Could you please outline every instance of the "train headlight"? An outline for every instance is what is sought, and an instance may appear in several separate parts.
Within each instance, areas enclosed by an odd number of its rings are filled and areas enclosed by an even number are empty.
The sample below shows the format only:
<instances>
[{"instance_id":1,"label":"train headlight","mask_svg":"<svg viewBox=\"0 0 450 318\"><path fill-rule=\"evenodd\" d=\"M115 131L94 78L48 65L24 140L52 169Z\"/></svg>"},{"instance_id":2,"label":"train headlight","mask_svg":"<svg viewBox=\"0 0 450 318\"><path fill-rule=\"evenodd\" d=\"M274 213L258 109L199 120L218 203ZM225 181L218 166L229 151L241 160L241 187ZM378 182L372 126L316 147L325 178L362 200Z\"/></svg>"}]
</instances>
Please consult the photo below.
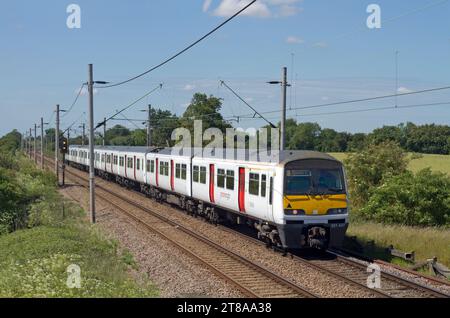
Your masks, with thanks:
<instances>
[{"instance_id":1,"label":"train headlight","mask_svg":"<svg viewBox=\"0 0 450 318\"><path fill-rule=\"evenodd\" d=\"M300 209L295 209L293 210L285 210L285 215L290 215L294 216L301 215L305 215L305 211Z\"/></svg>"},{"instance_id":2,"label":"train headlight","mask_svg":"<svg viewBox=\"0 0 450 318\"><path fill-rule=\"evenodd\" d=\"M334 215L347 214L347 208L332 208L334 209L329 209L327 213L329 215Z\"/></svg>"}]
</instances>

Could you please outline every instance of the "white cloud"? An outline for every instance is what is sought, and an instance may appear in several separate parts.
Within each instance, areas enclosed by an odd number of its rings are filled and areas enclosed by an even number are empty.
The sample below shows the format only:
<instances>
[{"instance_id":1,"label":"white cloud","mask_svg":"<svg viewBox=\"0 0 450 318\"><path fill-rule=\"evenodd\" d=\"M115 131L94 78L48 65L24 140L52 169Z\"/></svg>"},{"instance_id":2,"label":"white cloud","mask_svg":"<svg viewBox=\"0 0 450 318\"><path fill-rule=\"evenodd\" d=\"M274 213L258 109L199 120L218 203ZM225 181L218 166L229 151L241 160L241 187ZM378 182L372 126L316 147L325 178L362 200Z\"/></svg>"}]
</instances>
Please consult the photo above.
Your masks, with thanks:
<instances>
[{"instance_id":1,"label":"white cloud","mask_svg":"<svg viewBox=\"0 0 450 318\"><path fill-rule=\"evenodd\" d=\"M398 89L398 93L403 94L410 93L414 91L412 90L411 90L405 87L399 87Z\"/></svg>"},{"instance_id":2,"label":"white cloud","mask_svg":"<svg viewBox=\"0 0 450 318\"><path fill-rule=\"evenodd\" d=\"M213 0L205 0L203 6L202 10L204 11L202 12L207 12L211 5L212 1Z\"/></svg>"},{"instance_id":3,"label":"white cloud","mask_svg":"<svg viewBox=\"0 0 450 318\"><path fill-rule=\"evenodd\" d=\"M213 13L214 15L222 17L229 17L236 13L239 10L243 8L251 2L251 0L222 0L218 8L215 9ZM267 17L271 16L271 12L266 4L260 1L256 2L241 14L246 16L263 17Z\"/></svg>"},{"instance_id":4,"label":"white cloud","mask_svg":"<svg viewBox=\"0 0 450 318\"><path fill-rule=\"evenodd\" d=\"M297 3L301 2L301 0L259 0L242 13L242 15L262 18L275 17L286 17L296 15L303 10L297 6ZM251 0L221 0L221 1L217 8L212 11L212 15L223 17L230 17L238 11L243 8L251 2ZM207 12L211 6L213 0L205 0L203 7L203 12Z\"/></svg>"},{"instance_id":5,"label":"white cloud","mask_svg":"<svg viewBox=\"0 0 450 318\"><path fill-rule=\"evenodd\" d=\"M191 84L186 84L183 88L183 90L187 91L191 91L195 89L196 87L195 85Z\"/></svg>"},{"instance_id":6,"label":"white cloud","mask_svg":"<svg viewBox=\"0 0 450 318\"><path fill-rule=\"evenodd\" d=\"M304 40L298 37L294 36L288 36L286 40L286 43L291 44L300 44L304 43Z\"/></svg>"}]
</instances>

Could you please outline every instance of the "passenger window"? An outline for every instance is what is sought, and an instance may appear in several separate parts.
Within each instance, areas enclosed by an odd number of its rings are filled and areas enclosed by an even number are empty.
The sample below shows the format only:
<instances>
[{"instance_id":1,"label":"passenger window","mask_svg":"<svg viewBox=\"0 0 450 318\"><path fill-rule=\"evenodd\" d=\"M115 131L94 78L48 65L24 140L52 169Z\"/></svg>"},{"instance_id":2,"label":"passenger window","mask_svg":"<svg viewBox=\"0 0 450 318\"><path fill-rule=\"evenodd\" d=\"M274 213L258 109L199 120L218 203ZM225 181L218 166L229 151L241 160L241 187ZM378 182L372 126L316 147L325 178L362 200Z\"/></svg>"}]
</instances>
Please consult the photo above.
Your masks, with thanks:
<instances>
[{"instance_id":1,"label":"passenger window","mask_svg":"<svg viewBox=\"0 0 450 318\"><path fill-rule=\"evenodd\" d=\"M161 162L160 165L160 175L164 175L165 174L164 171L165 170L164 166L164 162Z\"/></svg>"},{"instance_id":2,"label":"passenger window","mask_svg":"<svg viewBox=\"0 0 450 318\"><path fill-rule=\"evenodd\" d=\"M153 173L155 172L155 164L154 160L151 160L150 165L150 172Z\"/></svg>"},{"instance_id":3,"label":"passenger window","mask_svg":"<svg viewBox=\"0 0 450 318\"><path fill-rule=\"evenodd\" d=\"M181 178L182 180L186 180L187 178L187 166L186 164L182 164L181 169Z\"/></svg>"},{"instance_id":4,"label":"passenger window","mask_svg":"<svg viewBox=\"0 0 450 318\"><path fill-rule=\"evenodd\" d=\"M229 190L234 190L234 171L232 170L227 170L226 183L226 188Z\"/></svg>"},{"instance_id":5,"label":"passenger window","mask_svg":"<svg viewBox=\"0 0 450 318\"><path fill-rule=\"evenodd\" d=\"M193 182L198 183L199 181L199 174L200 174L199 170L199 166L194 166L193 169Z\"/></svg>"},{"instance_id":6,"label":"passenger window","mask_svg":"<svg viewBox=\"0 0 450 318\"><path fill-rule=\"evenodd\" d=\"M225 188L225 179L226 175L225 174L225 170L221 169L218 169L217 172L217 187L224 188Z\"/></svg>"},{"instance_id":7,"label":"passenger window","mask_svg":"<svg viewBox=\"0 0 450 318\"><path fill-rule=\"evenodd\" d=\"M206 184L206 167L200 167L200 183L202 184Z\"/></svg>"},{"instance_id":8,"label":"passenger window","mask_svg":"<svg viewBox=\"0 0 450 318\"><path fill-rule=\"evenodd\" d=\"M176 164L175 174L175 178L180 179L181 177L181 168L180 164Z\"/></svg>"},{"instance_id":9,"label":"passenger window","mask_svg":"<svg viewBox=\"0 0 450 318\"><path fill-rule=\"evenodd\" d=\"M140 159L135 159L137 160L136 169L139 170L140 170Z\"/></svg>"},{"instance_id":10,"label":"passenger window","mask_svg":"<svg viewBox=\"0 0 450 318\"><path fill-rule=\"evenodd\" d=\"M267 177L264 173L262 176L261 174L261 195L262 197L266 197L266 191L267 181Z\"/></svg>"},{"instance_id":11,"label":"passenger window","mask_svg":"<svg viewBox=\"0 0 450 318\"><path fill-rule=\"evenodd\" d=\"M250 173L249 180L249 192L250 194L258 196L259 194L259 184L260 178L259 174L254 173Z\"/></svg>"}]
</instances>

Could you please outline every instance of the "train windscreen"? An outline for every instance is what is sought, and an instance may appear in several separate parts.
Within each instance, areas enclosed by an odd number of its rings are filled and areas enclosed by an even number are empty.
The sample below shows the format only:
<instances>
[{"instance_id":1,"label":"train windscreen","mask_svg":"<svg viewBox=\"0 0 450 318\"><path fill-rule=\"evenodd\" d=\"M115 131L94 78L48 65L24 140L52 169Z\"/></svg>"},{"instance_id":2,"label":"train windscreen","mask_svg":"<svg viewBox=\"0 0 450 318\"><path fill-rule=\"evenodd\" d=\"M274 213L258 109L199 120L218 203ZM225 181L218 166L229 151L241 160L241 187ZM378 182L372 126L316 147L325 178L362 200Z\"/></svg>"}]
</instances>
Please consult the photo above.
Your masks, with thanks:
<instances>
[{"instance_id":1,"label":"train windscreen","mask_svg":"<svg viewBox=\"0 0 450 318\"><path fill-rule=\"evenodd\" d=\"M299 160L287 164L285 170L285 195L321 195L342 194L346 194L344 176L341 164L339 162L324 160Z\"/></svg>"}]
</instances>

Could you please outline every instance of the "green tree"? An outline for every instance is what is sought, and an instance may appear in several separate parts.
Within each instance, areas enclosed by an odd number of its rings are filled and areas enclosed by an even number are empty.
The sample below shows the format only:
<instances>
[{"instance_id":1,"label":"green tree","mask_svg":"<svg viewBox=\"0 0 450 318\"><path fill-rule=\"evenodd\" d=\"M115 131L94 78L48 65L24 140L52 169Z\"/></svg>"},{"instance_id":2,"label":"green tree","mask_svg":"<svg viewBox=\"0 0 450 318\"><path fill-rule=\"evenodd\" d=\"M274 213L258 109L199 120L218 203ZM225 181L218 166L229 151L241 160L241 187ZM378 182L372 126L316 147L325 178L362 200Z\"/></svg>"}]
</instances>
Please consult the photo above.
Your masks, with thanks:
<instances>
[{"instance_id":1,"label":"green tree","mask_svg":"<svg viewBox=\"0 0 450 318\"><path fill-rule=\"evenodd\" d=\"M367 143L367 135L363 133L357 133L350 136L348 143L346 152L347 151L352 152L359 151L365 148Z\"/></svg>"},{"instance_id":2,"label":"green tree","mask_svg":"<svg viewBox=\"0 0 450 318\"><path fill-rule=\"evenodd\" d=\"M393 176L399 175L406 172L408 163L407 155L403 149L392 141L388 141L375 145L369 145L367 148L360 152L350 154L348 158L344 161L348 177L348 181L352 202L356 208L361 208L367 203L373 190L380 185L387 179Z\"/></svg>"},{"instance_id":3,"label":"green tree","mask_svg":"<svg viewBox=\"0 0 450 318\"><path fill-rule=\"evenodd\" d=\"M181 125L178 117L170 111L152 108L151 113L152 140L153 146L163 147L167 147L168 143L172 146L174 142L171 139L172 132Z\"/></svg>"},{"instance_id":4,"label":"green tree","mask_svg":"<svg viewBox=\"0 0 450 318\"><path fill-rule=\"evenodd\" d=\"M404 148L405 144L405 136L404 132L403 125L398 126L384 126L381 128L375 129L368 137L368 142L374 144L379 144L384 142L391 141L395 142Z\"/></svg>"},{"instance_id":5,"label":"green tree","mask_svg":"<svg viewBox=\"0 0 450 318\"><path fill-rule=\"evenodd\" d=\"M296 127L292 137L287 143L288 149L295 150L316 150L318 146L320 133L321 133L321 127L316 123L300 123Z\"/></svg>"},{"instance_id":6,"label":"green tree","mask_svg":"<svg viewBox=\"0 0 450 318\"><path fill-rule=\"evenodd\" d=\"M386 180L382 185L374 190L366 206L361 209L361 213L366 219L378 222L392 224L400 224L413 226L417 225L422 226L433 226L450 225L450 177L442 173L433 173L430 169L426 169L419 172L415 175L409 171Z\"/></svg>"},{"instance_id":7,"label":"green tree","mask_svg":"<svg viewBox=\"0 0 450 318\"><path fill-rule=\"evenodd\" d=\"M0 139L0 148L2 152L13 153L18 149L20 148L22 135L16 130L13 130L13 131L9 133Z\"/></svg>"},{"instance_id":8,"label":"green tree","mask_svg":"<svg viewBox=\"0 0 450 318\"><path fill-rule=\"evenodd\" d=\"M181 125L189 130L193 139L194 133L194 120L202 120L202 133L209 128L217 128L225 133L227 128L233 128L230 124L226 122L220 112L222 105L222 100L211 95L208 97L206 94L196 93L193 97L190 104L187 108L180 120Z\"/></svg>"},{"instance_id":9,"label":"green tree","mask_svg":"<svg viewBox=\"0 0 450 318\"><path fill-rule=\"evenodd\" d=\"M450 126L429 125L417 126L411 123L408 123L405 129L407 137L405 146L407 150L414 152L426 153L435 154L447 154L448 140L450 136Z\"/></svg>"}]
</instances>

